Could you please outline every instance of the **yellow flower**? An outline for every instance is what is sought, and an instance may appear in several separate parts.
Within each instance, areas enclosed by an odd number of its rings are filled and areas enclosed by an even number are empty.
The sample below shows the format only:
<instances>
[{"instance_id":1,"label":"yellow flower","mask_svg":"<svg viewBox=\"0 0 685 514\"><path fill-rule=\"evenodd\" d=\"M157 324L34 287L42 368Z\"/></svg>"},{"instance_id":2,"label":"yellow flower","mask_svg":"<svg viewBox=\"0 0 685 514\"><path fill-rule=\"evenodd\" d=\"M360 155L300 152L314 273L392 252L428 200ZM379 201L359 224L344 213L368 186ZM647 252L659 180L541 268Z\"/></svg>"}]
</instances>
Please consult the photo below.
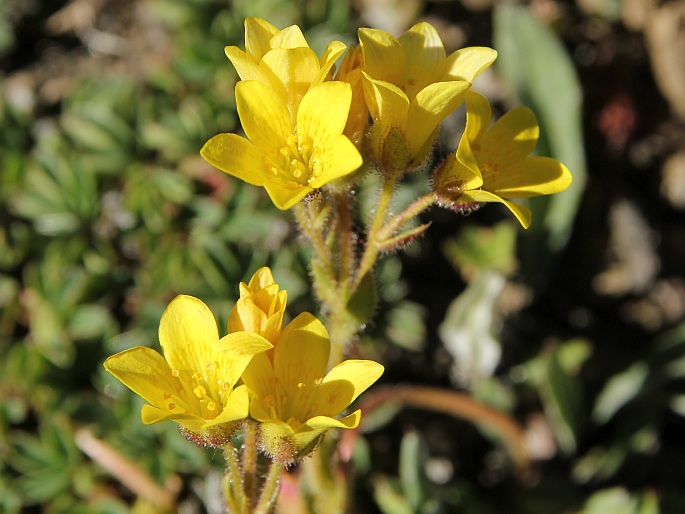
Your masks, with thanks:
<instances>
[{"instance_id":1,"label":"yellow flower","mask_svg":"<svg viewBox=\"0 0 685 514\"><path fill-rule=\"evenodd\" d=\"M364 92L373 122L370 141L373 157L382 169L391 173L401 173L421 165L430 153L440 122L460 105L473 80L495 60L497 54L493 49L482 47L472 47L461 49L447 56L442 42L434 27L427 23L422 22L415 25L397 39L382 30L364 28L359 30L359 38L364 60Z\"/></svg>"},{"instance_id":2,"label":"yellow flower","mask_svg":"<svg viewBox=\"0 0 685 514\"><path fill-rule=\"evenodd\" d=\"M434 189L441 205L459 211L466 211L483 202L502 202L516 217L525 229L531 225L531 212L527 207L508 201L503 198L521 198L558 193L568 188L573 179L568 169L558 161L547 157L529 157L537 142L540 128L532 111L526 107L519 107L507 113L490 127L492 111L488 100L482 95L469 90L466 98L467 112L466 127L456 152L448 157L438 168L434 177Z\"/></svg>"},{"instance_id":3,"label":"yellow flower","mask_svg":"<svg viewBox=\"0 0 685 514\"><path fill-rule=\"evenodd\" d=\"M298 26L291 26L280 31L270 23L258 18L250 17L245 20L245 52L234 46L227 46L224 51L233 64L242 80L256 80L270 87L284 99L294 124L300 102L308 90L320 84L328 78L336 61L346 49L346 45L339 41L330 42L320 59L310 47Z\"/></svg>"},{"instance_id":4,"label":"yellow flower","mask_svg":"<svg viewBox=\"0 0 685 514\"><path fill-rule=\"evenodd\" d=\"M201 155L211 164L225 172L251 184L264 187L278 209L288 209L308 194L329 182L355 171L362 163L361 155L347 137L343 135L351 101L351 86L342 82L324 82L306 92L297 110L296 125L292 124L288 109L282 97L260 81L240 81L236 86L236 100L238 113L249 141L235 134L219 134L208 141L201 150Z\"/></svg>"},{"instance_id":5,"label":"yellow flower","mask_svg":"<svg viewBox=\"0 0 685 514\"><path fill-rule=\"evenodd\" d=\"M339 420L334 417L345 409L365 390L381 376L384 368L376 362L364 360L350 360L342 362L326 374L330 348L329 336L323 324L309 313L302 313L285 328L273 350L256 356L241 377L252 394L250 416L260 422L261 441L265 450L281 463L295 462L314 449L321 435L331 428L356 428L362 415L359 410Z\"/></svg>"},{"instance_id":6,"label":"yellow flower","mask_svg":"<svg viewBox=\"0 0 685 514\"><path fill-rule=\"evenodd\" d=\"M279 290L279 286L275 283L271 270L267 267L263 267L254 274L248 284L240 283L240 296L230 314L228 322L228 333L243 331L253 332L262 336L270 342L275 343L282 332L283 319L287 301L287 291Z\"/></svg>"},{"instance_id":7,"label":"yellow flower","mask_svg":"<svg viewBox=\"0 0 685 514\"><path fill-rule=\"evenodd\" d=\"M104 363L105 368L125 385L149 403L142 407L142 421L147 424L173 419L184 428L189 438L202 444L222 447L238 424L234 423L248 416L249 406L248 392L244 385L235 387L242 373L254 355L269 349L273 346L257 334L242 332L230 334L220 339L214 317L205 304L197 298L180 295L169 304L162 316L159 329L159 337L164 356L147 347L136 347L111 356Z\"/></svg>"},{"instance_id":8,"label":"yellow flower","mask_svg":"<svg viewBox=\"0 0 685 514\"><path fill-rule=\"evenodd\" d=\"M364 96L364 92L362 72L363 68L363 59L361 48L350 45L336 74L335 79L349 83L352 88L352 101L346 127L344 133L355 145L360 152L364 145L364 138L368 124L369 113Z\"/></svg>"}]
</instances>

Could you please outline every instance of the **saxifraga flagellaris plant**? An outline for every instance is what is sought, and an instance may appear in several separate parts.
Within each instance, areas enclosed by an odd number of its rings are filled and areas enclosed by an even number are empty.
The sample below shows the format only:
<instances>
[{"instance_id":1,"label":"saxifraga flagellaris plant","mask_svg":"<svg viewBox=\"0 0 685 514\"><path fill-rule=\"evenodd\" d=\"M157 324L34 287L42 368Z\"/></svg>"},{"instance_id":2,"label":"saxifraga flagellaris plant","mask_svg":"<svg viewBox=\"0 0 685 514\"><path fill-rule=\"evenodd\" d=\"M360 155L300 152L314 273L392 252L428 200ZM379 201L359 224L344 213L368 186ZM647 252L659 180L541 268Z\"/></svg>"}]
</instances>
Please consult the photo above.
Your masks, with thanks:
<instances>
[{"instance_id":1,"label":"saxifraga flagellaris plant","mask_svg":"<svg viewBox=\"0 0 685 514\"><path fill-rule=\"evenodd\" d=\"M214 136L201 149L202 158L217 168L247 183L263 187L278 209L293 209L298 226L312 248L311 272L325 322L306 312L284 324L287 294L279 288L268 268L259 269L247 284L240 284L240 297L229 317L226 336L220 337L212 314L202 300L182 295L171 302L161 318L159 335L163 356L149 348L133 348L107 358L106 369L149 403L142 408L143 423L175 420L190 442L222 449L227 463L223 491L229 513L271 512L277 500L280 474L286 466L305 461L325 466L331 444L323 436L333 428L354 429L360 424L361 410L342 413L383 374L383 365L370 360L344 360L375 309L376 287L373 270L381 255L402 247L427 231L430 223L409 223L434 204L463 214L490 202L503 203L526 229L532 222L529 208L509 200L558 193L569 187L572 175L564 165L548 157L530 157L540 132L534 113L524 107L513 110L492 124L492 110L487 98L471 89L473 80L497 58L495 50L483 47L464 48L447 55L436 29L426 22L419 23L397 38L379 29L359 29L359 44L349 46L334 40L318 57L296 25L280 30L265 20L249 17L245 22L245 51L233 46L224 49L241 79L235 87L236 106L246 137L227 133ZM506 416L452 391L417 390L405 385L396 400L483 421L509 441L513 458L520 464L525 462L519 427ZM436 140L443 120L466 102L466 126L459 145L431 170ZM380 184L372 217L361 230L352 220L355 185L368 173L378 173ZM398 213L392 209L397 184L411 172L424 172L431 189ZM259 469L262 460L268 461L268 470Z\"/></svg>"}]
</instances>

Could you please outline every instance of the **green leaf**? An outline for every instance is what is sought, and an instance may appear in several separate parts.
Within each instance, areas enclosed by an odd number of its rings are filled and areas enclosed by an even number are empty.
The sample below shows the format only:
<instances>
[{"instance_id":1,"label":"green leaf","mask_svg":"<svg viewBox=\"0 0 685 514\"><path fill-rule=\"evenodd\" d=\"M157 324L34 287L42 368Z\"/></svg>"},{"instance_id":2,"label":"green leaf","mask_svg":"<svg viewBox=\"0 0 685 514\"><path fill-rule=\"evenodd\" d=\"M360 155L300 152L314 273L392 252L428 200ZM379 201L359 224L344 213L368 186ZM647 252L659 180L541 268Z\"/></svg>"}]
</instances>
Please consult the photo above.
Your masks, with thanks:
<instances>
[{"instance_id":1,"label":"green leaf","mask_svg":"<svg viewBox=\"0 0 685 514\"><path fill-rule=\"evenodd\" d=\"M378 476L373 480L374 494L374 498L378 506L384 514L414 514L414 511L408 501L398 489L398 488L389 478L382 476Z\"/></svg>"},{"instance_id":2,"label":"green leaf","mask_svg":"<svg viewBox=\"0 0 685 514\"><path fill-rule=\"evenodd\" d=\"M347 302L346 309L351 316L357 321L359 325L365 325L375 310L377 305L378 300L376 290L376 283L372 272L368 272L362 279L357 288Z\"/></svg>"},{"instance_id":3,"label":"green leaf","mask_svg":"<svg viewBox=\"0 0 685 514\"><path fill-rule=\"evenodd\" d=\"M546 371L543 383L539 384L545 408L562 451L571 453L575 451L579 434L586 421L583 400L582 382L578 374L581 365L589 357L590 345L584 340L573 340L554 347L544 356L546 363Z\"/></svg>"},{"instance_id":4,"label":"green leaf","mask_svg":"<svg viewBox=\"0 0 685 514\"><path fill-rule=\"evenodd\" d=\"M400 446L399 472L402 491L407 501L412 507L414 512L418 512L425 500L426 490L425 491L426 481L423 466L428 456L428 452L424 442L418 432L410 431L403 436Z\"/></svg>"},{"instance_id":5,"label":"green leaf","mask_svg":"<svg viewBox=\"0 0 685 514\"><path fill-rule=\"evenodd\" d=\"M587 501L584 507L581 511L577 511L576 514L659 514L659 510L658 501L655 493L651 492L630 494L624 487L615 487L610 489L604 489L594 493Z\"/></svg>"},{"instance_id":6,"label":"green leaf","mask_svg":"<svg viewBox=\"0 0 685 514\"><path fill-rule=\"evenodd\" d=\"M519 231L514 223L508 221L499 223L492 227L481 227L473 225L466 225L455 240L446 240L443 246L443 252L455 268L459 270L467 277L474 277L479 271L491 269L508 276L516 268L516 237Z\"/></svg>"},{"instance_id":7,"label":"green leaf","mask_svg":"<svg viewBox=\"0 0 685 514\"><path fill-rule=\"evenodd\" d=\"M592 416L595 421L600 424L605 424L622 407L638 395L643 388L649 375L649 369L645 362L637 362L622 372L613 376L608 380L603 389L597 397L593 411Z\"/></svg>"}]
</instances>

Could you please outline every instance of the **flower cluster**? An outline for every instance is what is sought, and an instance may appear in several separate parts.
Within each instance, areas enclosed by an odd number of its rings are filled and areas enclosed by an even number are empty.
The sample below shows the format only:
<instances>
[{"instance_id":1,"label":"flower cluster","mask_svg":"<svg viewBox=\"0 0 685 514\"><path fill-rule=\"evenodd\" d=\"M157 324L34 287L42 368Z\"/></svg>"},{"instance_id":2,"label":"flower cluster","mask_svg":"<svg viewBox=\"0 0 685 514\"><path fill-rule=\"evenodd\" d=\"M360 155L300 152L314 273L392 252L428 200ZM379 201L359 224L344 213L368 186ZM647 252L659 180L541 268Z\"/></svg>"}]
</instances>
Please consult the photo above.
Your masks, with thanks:
<instances>
[{"instance_id":1,"label":"flower cluster","mask_svg":"<svg viewBox=\"0 0 685 514\"><path fill-rule=\"evenodd\" d=\"M285 464L298 460L314 447L324 432L331 428L356 428L362 415L359 410L339 420L334 418L382 375L383 367L374 361L350 360L342 362L326 373L330 346L328 334L322 323L309 313L301 314L284 327L283 322L287 296L275 282L268 267L256 272L248 284L240 284L240 297L229 316L227 336L220 338L214 317L206 305L195 297L180 295L169 304L160 321L159 336L163 356L148 347L136 347L111 356L104 363L106 370L149 403L142 408L142 421L147 424L168 420L179 422L187 437L197 443L217 447L225 446L242 421L249 417L259 422L261 447L276 460Z\"/></svg>"},{"instance_id":2,"label":"flower cluster","mask_svg":"<svg viewBox=\"0 0 685 514\"><path fill-rule=\"evenodd\" d=\"M220 134L207 141L200 153L212 165L251 184L263 186L278 209L288 209L315 191L348 187L357 177L356 171L366 162L386 176L399 177L429 165L441 122L466 100L468 112L465 132L458 148L433 172L433 203L464 213L486 202L501 202L509 208L526 229L530 224L530 212L525 207L503 199L557 193L569 187L571 175L562 164L548 158L527 157L537 142L538 126L530 110L522 108L512 111L490 128L491 108L486 98L470 90L474 79L497 59L495 49L469 46L448 55L435 28L426 22L417 23L398 38L378 29L360 28L358 46L347 46L337 40L328 45L320 59L309 46L299 27L293 26L280 30L262 19L248 18L245 23L245 52L232 45L225 50L241 79L235 90L238 113L247 139L235 134ZM336 74L334 62L345 53Z\"/></svg>"}]
</instances>

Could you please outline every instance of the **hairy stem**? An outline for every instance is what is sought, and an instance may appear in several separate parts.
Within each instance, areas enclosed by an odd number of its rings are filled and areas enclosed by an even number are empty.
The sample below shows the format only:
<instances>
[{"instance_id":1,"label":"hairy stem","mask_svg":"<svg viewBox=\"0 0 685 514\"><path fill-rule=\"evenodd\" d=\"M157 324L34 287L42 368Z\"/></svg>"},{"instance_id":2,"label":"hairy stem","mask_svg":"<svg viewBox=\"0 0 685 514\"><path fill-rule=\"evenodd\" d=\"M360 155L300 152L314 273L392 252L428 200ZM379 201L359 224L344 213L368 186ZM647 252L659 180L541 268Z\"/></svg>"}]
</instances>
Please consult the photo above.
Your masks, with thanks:
<instances>
[{"instance_id":1,"label":"hairy stem","mask_svg":"<svg viewBox=\"0 0 685 514\"><path fill-rule=\"evenodd\" d=\"M428 208L435 204L436 200L434 193L430 192L418 198L403 211L395 216L379 230L378 237L381 244L385 242L385 240L390 238L405 225L405 224Z\"/></svg>"},{"instance_id":2,"label":"hairy stem","mask_svg":"<svg viewBox=\"0 0 685 514\"><path fill-rule=\"evenodd\" d=\"M250 419L246 419L243 424L243 440L242 469L243 489L249 508L256 503L256 490L255 483L257 471L257 440L256 442L257 431L256 422Z\"/></svg>"},{"instance_id":3,"label":"hairy stem","mask_svg":"<svg viewBox=\"0 0 685 514\"><path fill-rule=\"evenodd\" d=\"M351 291L354 291L365 275L373 269L377 259L382 241L380 241L378 236L387 216L397 179L393 176L384 176L378 201L372 223L367 233L367 238L364 252L358 269L356 273Z\"/></svg>"},{"instance_id":4,"label":"hairy stem","mask_svg":"<svg viewBox=\"0 0 685 514\"><path fill-rule=\"evenodd\" d=\"M229 514L246 514L249 512L246 499L244 494L240 462L236 451L231 443L224 448L224 454L227 469L224 478L223 488Z\"/></svg>"},{"instance_id":5,"label":"hairy stem","mask_svg":"<svg viewBox=\"0 0 685 514\"><path fill-rule=\"evenodd\" d=\"M268 472L264 482L259 500L252 514L269 514L272 510L277 500L280 487L280 477L283 467L278 463L274 461L270 463Z\"/></svg>"}]
</instances>

